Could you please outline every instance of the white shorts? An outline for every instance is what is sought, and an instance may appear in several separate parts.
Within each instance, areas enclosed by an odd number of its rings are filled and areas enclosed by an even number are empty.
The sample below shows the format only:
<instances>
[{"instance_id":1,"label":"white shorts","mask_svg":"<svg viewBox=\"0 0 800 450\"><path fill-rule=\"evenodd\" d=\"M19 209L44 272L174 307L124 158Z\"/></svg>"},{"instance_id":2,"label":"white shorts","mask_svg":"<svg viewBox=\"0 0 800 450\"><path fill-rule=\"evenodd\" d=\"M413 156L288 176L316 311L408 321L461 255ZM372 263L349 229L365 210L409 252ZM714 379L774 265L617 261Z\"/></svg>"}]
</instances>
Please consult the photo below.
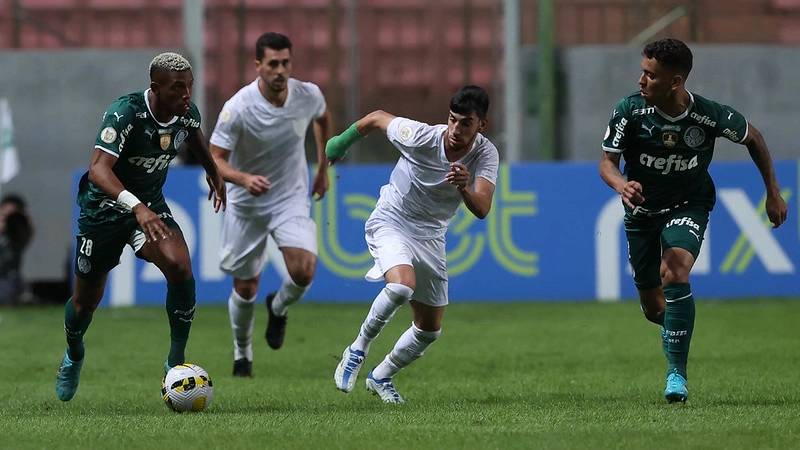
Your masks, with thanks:
<instances>
[{"instance_id":1,"label":"white shorts","mask_svg":"<svg viewBox=\"0 0 800 450\"><path fill-rule=\"evenodd\" d=\"M445 306L449 303L448 296L448 279L446 261L446 242L444 237L422 240L409 235L391 223L372 217L366 223L365 236L369 251L373 257L375 264L365 276L366 281L376 282L383 281L385 272L398 265L410 265L414 268L416 283L413 300L432 306Z\"/></svg>"},{"instance_id":2,"label":"white shorts","mask_svg":"<svg viewBox=\"0 0 800 450\"><path fill-rule=\"evenodd\" d=\"M268 260L267 242L270 235L279 248L288 247L300 248L317 255L318 250L317 246L316 225L313 219L307 216L276 217L271 215L264 215L245 217L234 214L229 211L225 213L220 239L220 269L235 278L244 280L254 278L262 273Z\"/></svg>"}]
</instances>

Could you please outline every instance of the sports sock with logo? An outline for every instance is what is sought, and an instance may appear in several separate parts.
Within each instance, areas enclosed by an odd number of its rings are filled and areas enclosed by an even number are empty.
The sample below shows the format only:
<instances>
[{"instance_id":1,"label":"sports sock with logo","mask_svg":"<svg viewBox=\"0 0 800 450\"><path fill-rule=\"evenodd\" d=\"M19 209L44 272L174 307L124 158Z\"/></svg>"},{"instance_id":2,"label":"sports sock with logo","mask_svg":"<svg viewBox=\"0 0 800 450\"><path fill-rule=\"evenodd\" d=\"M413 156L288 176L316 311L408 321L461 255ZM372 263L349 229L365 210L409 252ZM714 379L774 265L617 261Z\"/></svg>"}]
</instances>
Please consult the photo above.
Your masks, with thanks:
<instances>
[{"instance_id":1,"label":"sports sock with logo","mask_svg":"<svg viewBox=\"0 0 800 450\"><path fill-rule=\"evenodd\" d=\"M196 302L195 279L192 277L184 282L167 282L166 309L169 321L171 342L168 358L168 365L173 366L185 363L185 351L194 315Z\"/></svg>"},{"instance_id":2,"label":"sports sock with logo","mask_svg":"<svg viewBox=\"0 0 800 450\"><path fill-rule=\"evenodd\" d=\"M664 287L664 292L667 300L664 325L667 344L668 373L676 369L678 373L688 380L686 365L687 366L689 350L695 319L695 301L692 295L689 283L674 283Z\"/></svg>"}]
</instances>

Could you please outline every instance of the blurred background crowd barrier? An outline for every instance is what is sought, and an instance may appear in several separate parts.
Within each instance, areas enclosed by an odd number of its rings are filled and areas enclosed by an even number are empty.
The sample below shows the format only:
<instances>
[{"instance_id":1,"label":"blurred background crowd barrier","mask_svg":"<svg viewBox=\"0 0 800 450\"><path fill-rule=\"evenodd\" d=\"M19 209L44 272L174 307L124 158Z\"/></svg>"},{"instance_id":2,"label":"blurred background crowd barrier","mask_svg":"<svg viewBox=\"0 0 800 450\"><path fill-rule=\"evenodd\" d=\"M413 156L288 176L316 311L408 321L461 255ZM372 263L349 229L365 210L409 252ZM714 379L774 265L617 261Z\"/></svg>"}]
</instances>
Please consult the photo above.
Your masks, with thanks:
<instances>
[{"instance_id":1,"label":"blurred background crowd barrier","mask_svg":"<svg viewBox=\"0 0 800 450\"><path fill-rule=\"evenodd\" d=\"M446 121L446 103L457 87L472 83L484 86L492 96L488 134L498 146L504 162L597 162L608 117L619 98L637 89L642 44L665 35L685 40L695 52L695 67L686 84L690 90L735 107L763 131L775 159L794 159L798 153L794 133L800 118L794 68L800 57L800 0L434 0L259 0L0 0L0 98L6 98L14 121L14 143L20 159L20 173L1 187L3 192L13 191L25 196L38 229L23 265L26 277L51 290L42 294L62 300L71 254L74 193L71 184L74 172L87 166L102 113L118 95L148 87L148 63L158 51L175 50L187 56L195 67L196 87L195 98L204 116L204 131L209 135L223 102L257 75L253 67L255 39L266 30L286 33L293 41L294 76L318 84L326 95L337 132L368 111L378 108L431 123ZM390 163L397 154L380 139L367 139L348 159L348 163ZM719 141L716 160L748 160L746 148Z\"/></svg>"}]
</instances>

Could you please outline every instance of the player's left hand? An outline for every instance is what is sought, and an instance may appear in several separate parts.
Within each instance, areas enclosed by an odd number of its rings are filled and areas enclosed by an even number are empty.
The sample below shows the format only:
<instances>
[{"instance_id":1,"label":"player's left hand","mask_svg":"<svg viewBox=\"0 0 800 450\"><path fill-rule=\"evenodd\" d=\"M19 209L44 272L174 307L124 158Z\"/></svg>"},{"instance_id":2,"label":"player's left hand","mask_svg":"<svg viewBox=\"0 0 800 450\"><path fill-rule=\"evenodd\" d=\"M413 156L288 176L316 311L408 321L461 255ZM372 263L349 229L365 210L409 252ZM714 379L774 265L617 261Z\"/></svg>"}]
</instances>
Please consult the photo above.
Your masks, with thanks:
<instances>
[{"instance_id":1,"label":"player's left hand","mask_svg":"<svg viewBox=\"0 0 800 450\"><path fill-rule=\"evenodd\" d=\"M786 220L788 207L784 199L779 195L768 195L765 203L765 207L769 220L773 224L773 228L777 228Z\"/></svg>"},{"instance_id":2,"label":"player's left hand","mask_svg":"<svg viewBox=\"0 0 800 450\"><path fill-rule=\"evenodd\" d=\"M446 173L445 180L456 187L460 191L465 189L469 180L469 171L465 165L457 162L450 162L450 172Z\"/></svg>"},{"instance_id":3,"label":"player's left hand","mask_svg":"<svg viewBox=\"0 0 800 450\"><path fill-rule=\"evenodd\" d=\"M311 194L315 201L319 201L323 199L326 193L329 188L329 182L326 170L323 172L317 172L314 178L313 183L312 190Z\"/></svg>"},{"instance_id":4,"label":"player's left hand","mask_svg":"<svg viewBox=\"0 0 800 450\"><path fill-rule=\"evenodd\" d=\"M221 175L218 172L215 177L212 178L209 174L206 174L206 180L210 188L208 196L208 201L213 199L214 211L219 213L220 209L225 212L227 201L226 185Z\"/></svg>"}]
</instances>

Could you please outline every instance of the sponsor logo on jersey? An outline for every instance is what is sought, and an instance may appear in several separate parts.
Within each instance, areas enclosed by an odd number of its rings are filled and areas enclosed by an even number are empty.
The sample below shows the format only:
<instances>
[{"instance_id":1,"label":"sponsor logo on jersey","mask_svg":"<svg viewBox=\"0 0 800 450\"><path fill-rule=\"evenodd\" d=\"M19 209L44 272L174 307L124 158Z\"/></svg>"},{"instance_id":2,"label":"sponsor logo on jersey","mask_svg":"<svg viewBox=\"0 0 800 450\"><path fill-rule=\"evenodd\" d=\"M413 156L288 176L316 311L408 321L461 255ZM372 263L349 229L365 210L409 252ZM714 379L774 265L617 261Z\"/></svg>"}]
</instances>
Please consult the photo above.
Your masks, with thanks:
<instances>
[{"instance_id":1,"label":"sponsor logo on jersey","mask_svg":"<svg viewBox=\"0 0 800 450\"><path fill-rule=\"evenodd\" d=\"M646 108L636 109L632 111L633 116L651 114L655 112L655 108L653 107L648 107Z\"/></svg>"},{"instance_id":2,"label":"sponsor logo on jersey","mask_svg":"<svg viewBox=\"0 0 800 450\"><path fill-rule=\"evenodd\" d=\"M128 213L132 212L132 209L125 205L109 198L104 198L100 203L99 208L109 207L118 212L123 213Z\"/></svg>"},{"instance_id":3,"label":"sponsor logo on jersey","mask_svg":"<svg viewBox=\"0 0 800 450\"><path fill-rule=\"evenodd\" d=\"M402 128L400 132L400 136L401 140L405 141L409 139L412 135L412 131L411 127L407 126L406 126Z\"/></svg>"},{"instance_id":4,"label":"sponsor logo on jersey","mask_svg":"<svg viewBox=\"0 0 800 450\"><path fill-rule=\"evenodd\" d=\"M739 143L740 139L737 132L728 128L725 128L722 133L725 137L734 142L735 142Z\"/></svg>"},{"instance_id":5,"label":"sponsor logo on jersey","mask_svg":"<svg viewBox=\"0 0 800 450\"><path fill-rule=\"evenodd\" d=\"M652 138L653 130L655 127L655 125L650 125L652 126L648 127L643 123L642 122L641 127L648 132Z\"/></svg>"},{"instance_id":6,"label":"sponsor logo on jersey","mask_svg":"<svg viewBox=\"0 0 800 450\"><path fill-rule=\"evenodd\" d=\"M134 115L138 118L141 119L147 119L148 115L147 116L147 112L138 112Z\"/></svg>"},{"instance_id":7,"label":"sponsor logo on jersey","mask_svg":"<svg viewBox=\"0 0 800 450\"><path fill-rule=\"evenodd\" d=\"M196 120L189 118L185 117L181 117L180 119L180 123L185 126L187 126L193 128L199 128L200 126L200 122Z\"/></svg>"},{"instance_id":8,"label":"sponsor logo on jersey","mask_svg":"<svg viewBox=\"0 0 800 450\"><path fill-rule=\"evenodd\" d=\"M117 120L118 123L123 116L124 115L119 114L116 111L112 113L115 116Z\"/></svg>"},{"instance_id":9,"label":"sponsor logo on jersey","mask_svg":"<svg viewBox=\"0 0 800 450\"><path fill-rule=\"evenodd\" d=\"M175 137L174 145L176 149L180 148L184 141L188 136L189 132L184 129L180 129L177 133Z\"/></svg>"},{"instance_id":10,"label":"sponsor logo on jersey","mask_svg":"<svg viewBox=\"0 0 800 450\"><path fill-rule=\"evenodd\" d=\"M678 133L674 131L662 131L662 141L665 147L670 148L674 147L677 144L679 137Z\"/></svg>"},{"instance_id":11,"label":"sponsor logo on jersey","mask_svg":"<svg viewBox=\"0 0 800 450\"><path fill-rule=\"evenodd\" d=\"M612 141L612 145L615 147L619 147L621 139L624 137L624 129L628 122L626 118L623 117L614 127L615 131L615 135Z\"/></svg>"},{"instance_id":12,"label":"sponsor logo on jersey","mask_svg":"<svg viewBox=\"0 0 800 450\"><path fill-rule=\"evenodd\" d=\"M146 173L151 173L157 170L161 171L166 170L170 162L174 157L170 155L160 155L156 158L139 156L134 156L127 159L130 164L148 169Z\"/></svg>"},{"instance_id":13,"label":"sponsor logo on jersey","mask_svg":"<svg viewBox=\"0 0 800 450\"><path fill-rule=\"evenodd\" d=\"M697 126L690 126L684 134L684 142L690 147L695 148L702 144L705 140L705 132L701 127Z\"/></svg>"},{"instance_id":14,"label":"sponsor logo on jersey","mask_svg":"<svg viewBox=\"0 0 800 450\"><path fill-rule=\"evenodd\" d=\"M114 128L109 126L103 129L100 134L100 137L103 142L110 144L116 141L118 134Z\"/></svg>"},{"instance_id":15,"label":"sponsor logo on jersey","mask_svg":"<svg viewBox=\"0 0 800 450\"><path fill-rule=\"evenodd\" d=\"M693 111L690 115L691 118L704 125L707 125L712 127L716 127L717 123L710 118L710 117L706 115L702 115L702 116L694 112Z\"/></svg>"},{"instance_id":16,"label":"sponsor logo on jersey","mask_svg":"<svg viewBox=\"0 0 800 450\"><path fill-rule=\"evenodd\" d=\"M693 169L693 168L698 166L697 154L690 159L686 159L681 155L672 154L667 157L657 157L642 153L639 158L639 164L648 168L660 170L662 174L667 174L671 172L681 172Z\"/></svg>"},{"instance_id":17,"label":"sponsor logo on jersey","mask_svg":"<svg viewBox=\"0 0 800 450\"><path fill-rule=\"evenodd\" d=\"M685 216L680 218L674 218L668 222L664 227L667 228L674 226L686 226L696 231L700 231L700 225L693 221L692 217Z\"/></svg>"},{"instance_id":18,"label":"sponsor logo on jersey","mask_svg":"<svg viewBox=\"0 0 800 450\"><path fill-rule=\"evenodd\" d=\"M159 132L159 140L160 148L165 151L168 149L172 141L172 137L169 130L160 129Z\"/></svg>"},{"instance_id":19,"label":"sponsor logo on jersey","mask_svg":"<svg viewBox=\"0 0 800 450\"><path fill-rule=\"evenodd\" d=\"M120 134L120 142L118 148L120 153L122 152L128 136L130 132L133 128L133 124L128 124L128 125Z\"/></svg>"}]
</instances>

